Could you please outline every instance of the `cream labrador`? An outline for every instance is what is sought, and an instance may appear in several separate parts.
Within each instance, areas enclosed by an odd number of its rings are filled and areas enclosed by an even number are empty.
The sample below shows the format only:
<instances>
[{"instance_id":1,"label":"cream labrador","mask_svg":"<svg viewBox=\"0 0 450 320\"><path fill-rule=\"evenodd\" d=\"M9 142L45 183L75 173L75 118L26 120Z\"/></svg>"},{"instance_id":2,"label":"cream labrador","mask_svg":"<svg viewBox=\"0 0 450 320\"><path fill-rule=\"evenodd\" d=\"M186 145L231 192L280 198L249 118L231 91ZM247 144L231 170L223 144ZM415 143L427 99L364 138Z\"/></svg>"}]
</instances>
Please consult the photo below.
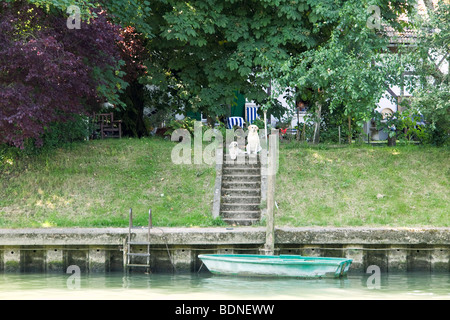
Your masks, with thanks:
<instances>
[{"instance_id":1,"label":"cream labrador","mask_svg":"<svg viewBox=\"0 0 450 320\"><path fill-rule=\"evenodd\" d=\"M261 149L260 141L258 133L259 128L255 125L249 125L248 130L247 143L248 141L247 148L247 153L250 154L252 153L257 154L262 148Z\"/></svg>"}]
</instances>

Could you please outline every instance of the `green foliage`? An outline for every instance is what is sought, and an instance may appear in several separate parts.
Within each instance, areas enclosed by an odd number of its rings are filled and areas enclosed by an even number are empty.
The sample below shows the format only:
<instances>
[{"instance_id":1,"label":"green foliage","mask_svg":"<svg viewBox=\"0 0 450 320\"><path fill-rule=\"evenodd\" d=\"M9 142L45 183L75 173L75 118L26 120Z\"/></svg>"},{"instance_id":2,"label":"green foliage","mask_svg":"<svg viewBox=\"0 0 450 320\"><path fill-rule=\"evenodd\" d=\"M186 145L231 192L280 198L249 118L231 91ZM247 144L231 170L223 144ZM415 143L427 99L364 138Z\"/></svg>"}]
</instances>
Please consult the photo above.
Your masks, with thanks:
<instances>
[{"instance_id":1,"label":"green foliage","mask_svg":"<svg viewBox=\"0 0 450 320\"><path fill-rule=\"evenodd\" d=\"M375 111L373 113L373 119L375 122L377 130L382 130L388 134L389 138L393 138L406 141L418 141L422 143L430 143L432 138L432 133L427 125L423 121L423 115L412 109L408 109L401 112L397 112L384 116L380 113Z\"/></svg>"},{"instance_id":2,"label":"green foliage","mask_svg":"<svg viewBox=\"0 0 450 320\"><path fill-rule=\"evenodd\" d=\"M182 106L185 111L186 109L187 103L181 99L176 95L176 90L170 87L164 88L154 86L149 88L145 92L145 100L144 104L148 112L143 115L148 123L150 129L160 126L164 122L169 123L172 119L173 121L176 111Z\"/></svg>"},{"instance_id":3,"label":"green foliage","mask_svg":"<svg viewBox=\"0 0 450 320\"><path fill-rule=\"evenodd\" d=\"M186 129L193 137L194 131L194 127L196 120L188 117L185 118L181 120L172 120L167 127L168 127L168 129L165 133L165 135L171 135L175 130L180 129Z\"/></svg>"},{"instance_id":4,"label":"green foliage","mask_svg":"<svg viewBox=\"0 0 450 320\"><path fill-rule=\"evenodd\" d=\"M20 149L6 144L0 144L0 172L8 172L9 170L14 168L19 159L24 159L28 157L35 157L46 153L50 153L53 149L61 147L70 147L74 142L83 141L88 138L93 129L93 125L90 121L89 117L80 115L72 115L65 121L54 122L44 129L44 133L41 138L43 143L41 147L37 147L33 139L27 139L24 144L24 148Z\"/></svg>"},{"instance_id":5,"label":"green foliage","mask_svg":"<svg viewBox=\"0 0 450 320\"><path fill-rule=\"evenodd\" d=\"M93 78L97 80L99 84L97 87L97 91L101 97L104 97L105 101L107 101L115 106L124 108L126 106L124 102L120 99L120 95L123 91L129 84L122 79L124 72L119 69L124 65L124 60L119 60L117 66L112 66L104 68L93 67Z\"/></svg>"},{"instance_id":6,"label":"green foliage","mask_svg":"<svg viewBox=\"0 0 450 320\"><path fill-rule=\"evenodd\" d=\"M0 173L2 173L15 165L15 160L18 156L19 153L23 151L17 148L11 147L5 144L0 144Z\"/></svg>"},{"instance_id":7,"label":"green foliage","mask_svg":"<svg viewBox=\"0 0 450 320\"><path fill-rule=\"evenodd\" d=\"M450 63L450 5L444 1L440 0L434 8L426 2L428 9L428 15L422 19L418 19L413 26L417 33L417 44L412 48L401 48L403 71L414 71L415 77L404 78L404 84L413 95L409 107L423 115L426 122L426 131L429 133L425 140L429 143L436 145L444 145L449 141L450 133L450 76L448 66ZM443 67L447 63L447 70Z\"/></svg>"},{"instance_id":8,"label":"green foliage","mask_svg":"<svg viewBox=\"0 0 450 320\"><path fill-rule=\"evenodd\" d=\"M44 147L49 147L49 148L61 146L65 144L83 140L87 139L92 131L93 127L89 117L80 115L73 115L65 121L62 121L53 123L46 129L44 134L42 138L44 143Z\"/></svg>"},{"instance_id":9,"label":"green foliage","mask_svg":"<svg viewBox=\"0 0 450 320\"><path fill-rule=\"evenodd\" d=\"M259 129L263 129L265 128L265 124L263 120L261 119L255 119L253 123L254 125L258 126Z\"/></svg>"},{"instance_id":10,"label":"green foliage","mask_svg":"<svg viewBox=\"0 0 450 320\"><path fill-rule=\"evenodd\" d=\"M382 130L386 132L390 138L393 138L397 136L397 130L400 130L404 128L403 119L403 118L400 112L395 112L391 114L387 114L387 115L383 117L384 116L380 113L375 111L373 113L373 118L375 122L377 130Z\"/></svg>"},{"instance_id":11,"label":"green foliage","mask_svg":"<svg viewBox=\"0 0 450 320\"><path fill-rule=\"evenodd\" d=\"M81 12L81 17L84 21L95 16L95 12L92 11L93 8L101 7L107 10L112 20L116 23L124 27L127 26L131 26L135 27L147 37L151 38L153 35L152 30L146 21L151 15L150 1L132 0L123 1L121 0L110 0L106 1L98 0L78 0L75 2L72 0L26 0L40 7L46 8L50 12L55 12L59 11L66 12L68 7L72 5L75 5L79 7ZM6 0L9 1L18 1L16 0Z\"/></svg>"},{"instance_id":12,"label":"green foliage","mask_svg":"<svg viewBox=\"0 0 450 320\"><path fill-rule=\"evenodd\" d=\"M181 96L188 99L195 111L200 111L214 116L226 114L227 106L234 100L234 91L238 89L245 94L247 99L263 104L270 103L272 109L277 106L268 100L266 90L273 75L266 72L266 60L279 65L291 56L322 46L330 37L333 30L339 26L340 20L353 9L343 1L326 2L320 1L293 1L289 0L267 1L232 1L212 0L197 2L189 2L173 0L165 1L154 2L152 11L155 15L150 23L153 29L162 31L150 43L151 50L156 53L148 68L154 71L148 81L159 85L163 83L176 85ZM365 7L359 6L363 15L361 24L365 25ZM324 59L333 52L323 52Z\"/></svg>"},{"instance_id":13,"label":"green foliage","mask_svg":"<svg viewBox=\"0 0 450 320\"><path fill-rule=\"evenodd\" d=\"M429 143L430 139L430 132L426 125L423 121L423 116L419 113L411 109L403 111L401 115L402 119L402 125L400 133L398 138L408 141L418 141L422 143Z\"/></svg>"},{"instance_id":14,"label":"green foliage","mask_svg":"<svg viewBox=\"0 0 450 320\"><path fill-rule=\"evenodd\" d=\"M339 131L340 129L341 142L348 139L347 138L349 135L355 138L359 137L362 131L362 127L357 124L357 117L350 117L351 123L350 133L349 131L348 124L348 117L345 113L345 105L336 106L334 109L330 109L329 105L325 103L322 108L321 114L322 118L320 132L320 141L326 143L339 143ZM312 128L310 134L308 137L312 137Z\"/></svg>"},{"instance_id":15,"label":"green foliage","mask_svg":"<svg viewBox=\"0 0 450 320\"><path fill-rule=\"evenodd\" d=\"M318 46L291 56L288 60L275 60L263 54L262 57L266 62L268 70L272 78L278 82L280 88L290 87L298 89L291 97L292 102L298 99L311 102L310 107L315 108L314 101L322 105L328 101L330 113L344 105L344 114L354 117L359 127L369 118L376 102L381 98L392 72L391 65L385 64L382 50L387 48L387 39L379 36L376 31L367 27L368 14L366 14L369 1L349 0L341 3L328 18L327 24L330 28L328 37L322 37L322 41ZM392 15L405 9L405 2L394 2L390 11ZM377 5L382 6L384 1L378 1Z\"/></svg>"}]
</instances>

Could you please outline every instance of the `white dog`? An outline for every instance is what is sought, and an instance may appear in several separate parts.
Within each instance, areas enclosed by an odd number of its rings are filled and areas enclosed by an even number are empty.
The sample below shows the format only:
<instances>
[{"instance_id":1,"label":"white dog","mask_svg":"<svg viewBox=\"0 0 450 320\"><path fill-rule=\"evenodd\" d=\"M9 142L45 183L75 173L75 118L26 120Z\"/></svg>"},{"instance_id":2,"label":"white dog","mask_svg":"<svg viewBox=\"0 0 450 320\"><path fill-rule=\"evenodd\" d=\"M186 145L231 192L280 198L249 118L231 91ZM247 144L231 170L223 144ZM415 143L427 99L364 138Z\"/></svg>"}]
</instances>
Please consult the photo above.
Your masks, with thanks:
<instances>
[{"instance_id":1,"label":"white dog","mask_svg":"<svg viewBox=\"0 0 450 320\"><path fill-rule=\"evenodd\" d=\"M247 140L248 141L247 148L247 153L250 154L252 153L257 154L262 149L260 143L260 141L258 133L259 128L255 125L249 125Z\"/></svg>"},{"instance_id":2,"label":"white dog","mask_svg":"<svg viewBox=\"0 0 450 320\"><path fill-rule=\"evenodd\" d=\"M240 152L241 151L238 146L238 143L236 141L232 141L229 146L229 150L230 158L233 160L235 160L237 156Z\"/></svg>"}]
</instances>

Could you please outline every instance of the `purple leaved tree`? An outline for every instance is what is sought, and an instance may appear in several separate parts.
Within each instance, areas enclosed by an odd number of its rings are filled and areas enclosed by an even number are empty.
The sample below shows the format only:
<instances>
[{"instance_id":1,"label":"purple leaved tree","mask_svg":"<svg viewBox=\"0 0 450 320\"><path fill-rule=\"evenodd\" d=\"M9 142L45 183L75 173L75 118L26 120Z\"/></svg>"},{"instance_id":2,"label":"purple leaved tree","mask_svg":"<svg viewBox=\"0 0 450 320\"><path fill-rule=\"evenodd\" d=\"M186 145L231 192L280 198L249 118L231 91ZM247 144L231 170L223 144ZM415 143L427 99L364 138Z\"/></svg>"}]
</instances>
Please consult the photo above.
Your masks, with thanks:
<instances>
[{"instance_id":1,"label":"purple leaved tree","mask_svg":"<svg viewBox=\"0 0 450 320\"><path fill-rule=\"evenodd\" d=\"M67 16L63 13L48 12L24 1L0 4L0 142L23 148L25 139L34 139L38 146L43 142L39 139L50 123L67 119L73 114L89 113L99 108L100 103L108 99L108 91L112 96L120 90L116 84L120 79L115 71L119 69L120 50L116 43L121 40L119 27L108 22L106 13L100 10L96 12L97 17L81 24L81 29L69 29L66 24Z\"/></svg>"}]
</instances>

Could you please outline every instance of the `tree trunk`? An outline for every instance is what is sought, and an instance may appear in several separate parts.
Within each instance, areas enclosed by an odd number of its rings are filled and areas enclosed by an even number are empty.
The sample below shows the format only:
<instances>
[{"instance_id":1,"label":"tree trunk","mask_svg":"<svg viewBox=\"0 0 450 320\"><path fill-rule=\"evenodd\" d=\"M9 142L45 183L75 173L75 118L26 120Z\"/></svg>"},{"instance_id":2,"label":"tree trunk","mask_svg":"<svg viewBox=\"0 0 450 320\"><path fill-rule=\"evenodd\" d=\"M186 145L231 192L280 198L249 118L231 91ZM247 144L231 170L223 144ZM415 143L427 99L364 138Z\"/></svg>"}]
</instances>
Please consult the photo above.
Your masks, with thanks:
<instances>
[{"instance_id":1,"label":"tree trunk","mask_svg":"<svg viewBox=\"0 0 450 320\"><path fill-rule=\"evenodd\" d=\"M304 121L302 131L301 141L305 141L307 139L305 138L306 132L306 124Z\"/></svg>"},{"instance_id":2,"label":"tree trunk","mask_svg":"<svg viewBox=\"0 0 450 320\"><path fill-rule=\"evenodd\" d=\"M348 142L351 146L352 142L352 137L351 122L351 117L352 116L348 115Z\"/></svg>"},{"instance_id":3,"label":"tree trunk","mask_svg":"<svg viewBox=\"0 0 450 320\"><path fill-rule=\"evenodd\" d=\"M212 117L208 115L207 117L207 121L208 127L209 125L212 129L214 126L216 121L216 117Z\"/></svg>"},{"instance_id":4,"label":"tree trunk","mask_svg":"<svg viewBox=\"0 0 450 320\"><path fill-rule=\"evenodd\" d=\"M313 142L314 144L318 144L320 139L320 127L321 115L321 111L322 105L318 102L316 102L316 120L314 126L314 131Z\"/></svg>"},{"instance_id":5,"label":"tree trunk","mask_svg":"<svg viewBox=\"0 0 450 320\"><path fill-rule=\"evenodd\" d=\"M145 87L136 80L136 81L131 82L124 92L122 97L127 106L125 110L119 112L120 119L122 120L122 129L124 134L129 136L138 137L147 136L148 134L146 126L144 120L144 108L145 100L144 96L145 92Z\"/></svg>"},{"instance_id":6,"label":"tree trunk","mask_svg":"<svg viewBox=\"0 0 450 320\"><path fill-rule=\"evenodd\" d=\"M396 136L390 137L388 136L387 142L388 140L388 146L396 146Z\"/></svg>"}]
</instances>

